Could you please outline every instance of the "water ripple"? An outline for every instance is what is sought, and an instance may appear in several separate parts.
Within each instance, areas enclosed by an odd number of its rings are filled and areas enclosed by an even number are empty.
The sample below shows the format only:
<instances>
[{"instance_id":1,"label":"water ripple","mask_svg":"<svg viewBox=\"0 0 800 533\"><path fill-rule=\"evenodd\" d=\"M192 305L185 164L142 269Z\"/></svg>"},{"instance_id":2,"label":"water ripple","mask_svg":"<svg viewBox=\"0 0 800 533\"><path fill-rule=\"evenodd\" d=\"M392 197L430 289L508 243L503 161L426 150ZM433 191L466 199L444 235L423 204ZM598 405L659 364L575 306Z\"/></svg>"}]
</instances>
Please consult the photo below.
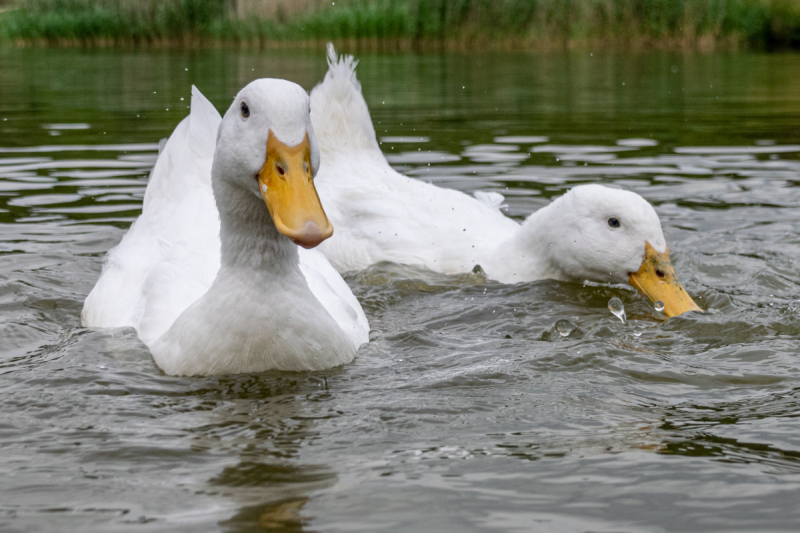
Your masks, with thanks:
<instances>
[{"instance_id":1,"label":"water ripple","mask_svg":"<svg viewBox=\"0 0 800 533\"><path fill-rule=\"evenodd\" d=\"M0 444L3 450L0 530L272 530L645 531L794 531L800 521L800 427L800 361L796 355L800 329L800 155L797 59L790 54L625 54L366 55L358 71L388 161L410 176L467 192L492 191L506 195L507 214L520 220L578 183L599 183L631 189L648 199L658 211L680 279L707 312L666 320L628 287L548 281L503 286L478 273L451 276L385 263L346 277L371 320L371 339L352 364L322 372L179 378L162 375L132 329L88 330L80 326L81 305L102 270L102 260L138 214L159 143L181 119L192 82L221 107L255 75L286 76L312 88L324 71L324 58L308 53L217 50L199 54L41 49L5 51L0 62L0 194ZM607 308L612 297L621 300L628 320L623 324Z\"/></svg>"}]
</instances>

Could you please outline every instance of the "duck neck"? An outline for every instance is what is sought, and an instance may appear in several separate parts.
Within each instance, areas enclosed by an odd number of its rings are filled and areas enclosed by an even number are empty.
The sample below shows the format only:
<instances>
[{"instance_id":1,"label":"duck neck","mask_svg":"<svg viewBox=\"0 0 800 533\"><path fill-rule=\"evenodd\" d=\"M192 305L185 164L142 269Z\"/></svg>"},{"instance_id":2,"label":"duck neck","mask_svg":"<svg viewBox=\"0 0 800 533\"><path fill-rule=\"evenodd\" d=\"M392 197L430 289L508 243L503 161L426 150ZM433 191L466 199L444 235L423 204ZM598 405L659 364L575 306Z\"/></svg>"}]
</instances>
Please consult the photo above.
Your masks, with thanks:
<instances>
[{"instance_id":1,"label":"duck neck","mask_svg":"<svg viewBox=\"0 0 800 533\"><path fill-rule=\"evenodd\" d=\"M555 260L554 254L557 248L557 241L558 229L549 226L546 207L534 213L523 223L511 237L499 244L484 267L489 277L504 283L527 282L542 279L555 279L566 280L571 278L558 264Z\"/></svg>"},{"instance_id":2,"label":"duck neck","mask_svg":"<svg viewBox=\"0 0 800 533\"><path fill-rule=\"evenodd\" d=\"M212 179L213 190L220 217L221 267L239 269L244 268L267 274L271 277L287 274L299 269L299 259L296 245L278 231L263 200L252 193L223 179Z\"/></svg>"}]
</instances>

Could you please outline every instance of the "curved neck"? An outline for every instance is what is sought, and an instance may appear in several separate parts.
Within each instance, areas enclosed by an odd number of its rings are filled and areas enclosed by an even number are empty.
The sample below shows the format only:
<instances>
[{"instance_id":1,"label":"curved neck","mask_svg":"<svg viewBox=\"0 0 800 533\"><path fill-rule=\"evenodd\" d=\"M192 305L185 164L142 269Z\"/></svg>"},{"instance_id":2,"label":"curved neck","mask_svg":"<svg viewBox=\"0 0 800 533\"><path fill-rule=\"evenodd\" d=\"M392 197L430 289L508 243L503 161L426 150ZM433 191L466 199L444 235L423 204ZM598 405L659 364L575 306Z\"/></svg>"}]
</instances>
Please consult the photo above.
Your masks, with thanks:
<instances>
[{"instance_id":1,"label":"curved neck","mask_svg":"<svg viewBox=\"0 0 800 533\"><path fill-rule=\"evenodd\" d=\"M510 238L500 243L483 266L489 277L504 283L526 282L543 279L552 279L567 280L572 278L558 264L554 257L558 244L559 231L549 223L550 219L546 213L548 205L529 216Z\"/></svg>"},{"instance_id":2,"label":"curved neck","mask_svg":"<svg viewBox=\"0 0 800 533\"><path fill-rule=\"evenodd\" d=\"M215 168L212 172L212 186L220 218L221 267L238 268L248 268L275 274L285 273L299 268L297 246L286 237L278 232L262 198L256 197L253 193L233 184L218 176Z\"/></svg>"}]
</instances>

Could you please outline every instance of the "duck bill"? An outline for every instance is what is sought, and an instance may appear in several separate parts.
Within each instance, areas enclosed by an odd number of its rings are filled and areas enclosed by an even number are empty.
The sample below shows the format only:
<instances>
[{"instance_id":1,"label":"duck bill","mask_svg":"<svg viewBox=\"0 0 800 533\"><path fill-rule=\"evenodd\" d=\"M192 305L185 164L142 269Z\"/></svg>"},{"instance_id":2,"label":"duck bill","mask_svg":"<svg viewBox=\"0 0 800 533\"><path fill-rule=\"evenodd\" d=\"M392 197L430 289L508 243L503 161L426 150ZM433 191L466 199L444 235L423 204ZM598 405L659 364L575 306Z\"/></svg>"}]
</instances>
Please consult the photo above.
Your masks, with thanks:
<instances>
[{"instance_id":1,"label":"duck bill","mask_svg":"<svg viewBox=\"0 0 800 533\"><path fill-rule=\"evenodd\" d=\"M667 248L663 254L658 252L646 241L643 262L638 272L629 275L629 281L640 293L654 302L661 301L664 305L663 313L669 317L677 316L689 311L703 311L700 307L693 301L679 281L669 258L669 249Z\"/></svg>"},{"instance_id":2,"label":"duck bill","mask_svg":"<svg viewBox=\"0 0 800 533\"><path fill-rule=\"evenodd\" d=\"M279 232L288 237L297 244L306 248L313 248L333 234L333 228L323 209L313 182L313 171L310 158L310 144L307 132L301 144L291 147L281 143L271 130L268 135L266 160L258 175L259 188L275 225Z\"/></svg>"}]
</instances>

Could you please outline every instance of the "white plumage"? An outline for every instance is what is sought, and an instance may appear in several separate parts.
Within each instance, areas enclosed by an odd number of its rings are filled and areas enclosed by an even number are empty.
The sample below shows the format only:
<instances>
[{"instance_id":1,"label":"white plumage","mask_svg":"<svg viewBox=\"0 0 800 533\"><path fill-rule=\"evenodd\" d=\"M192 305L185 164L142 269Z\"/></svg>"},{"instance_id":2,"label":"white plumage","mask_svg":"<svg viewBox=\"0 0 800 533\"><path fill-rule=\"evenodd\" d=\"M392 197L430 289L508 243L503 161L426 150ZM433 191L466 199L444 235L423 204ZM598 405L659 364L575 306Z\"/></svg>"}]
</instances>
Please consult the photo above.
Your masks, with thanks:
<instances>
[{"instance_id":1,"label":"white plumage","mask_svg":"<svg viewBox=\"0 0 800 533\"><path fill-rule=\"evenodd\" d=\"M586 280L627 283L629 274L637 271L642 263L646 241L660 252L665 252L666 246L658 217L651 205L635 193L595 185L579 186L532 215L522 225L500 213L503 196L497 193L477 192L474 197L404 176L393 170L381 153L355 71L356 63L351 56L338 57L330 44L328 50L329 69L324 79L311 93L311 116L323 159L316 185L337 232L319 247L339 272L363 269L372 264L385 261L421 266L442 273L468 272L479 264L491 278L504 282L519 282L539 279ZM622 228L610 228L607 222L611 216L622 220Z\"/></svg>"},{"instance_id":2,"label":"white plumage","mask_svg":"<svg viewBox=\"0 0 800 533\"><path fill-rule=\"evenodd\" d=\"M101 277L86 300L82 314L83 324L92 327L133 327L151 351L157 364L169 374L190 375L260 371L272 368L287 370L322 369L351 361L359 345L368 342L369 325L362 309L344 281L318 250L302 250L284 236L277 233L253 179L252 166L264 162L268 130L295 145L307 131L312 139L312 161L320 161L308 115L308 97L298 86L281 80L257 80L242 90L224 119L194 86L190 115L179 124L159 155L146 190L142 212L118 246L109 252ZM235 107L246 97L254 116L242 122ZM222 237L227 247L221 269L220 208L228 221ZM212 169L215 157L226 162L218 164Z\"/></svg>"},{"instance_id":3,"label":"white plumage","mask_svg":"<svg viewBox=\"0 0 800 533\"><path fill-rule=\"evenodd\" d=\"M329 68L324 81L311 92L311 115L321 152L321 165L317 180L317 188L336 231L333 237L319 247L339 272L363 269L377 262L386 261L423 266L435 271L453 273L468 271L497 245L497 235L508 235L519 225L505 216L490 203L484 203L455 190L441 188L400 175L390 167L379 148L366 104L354 71L356 63L350 55L337 60L333 47L329 47Z\"/></svg>"}]
</instances>

